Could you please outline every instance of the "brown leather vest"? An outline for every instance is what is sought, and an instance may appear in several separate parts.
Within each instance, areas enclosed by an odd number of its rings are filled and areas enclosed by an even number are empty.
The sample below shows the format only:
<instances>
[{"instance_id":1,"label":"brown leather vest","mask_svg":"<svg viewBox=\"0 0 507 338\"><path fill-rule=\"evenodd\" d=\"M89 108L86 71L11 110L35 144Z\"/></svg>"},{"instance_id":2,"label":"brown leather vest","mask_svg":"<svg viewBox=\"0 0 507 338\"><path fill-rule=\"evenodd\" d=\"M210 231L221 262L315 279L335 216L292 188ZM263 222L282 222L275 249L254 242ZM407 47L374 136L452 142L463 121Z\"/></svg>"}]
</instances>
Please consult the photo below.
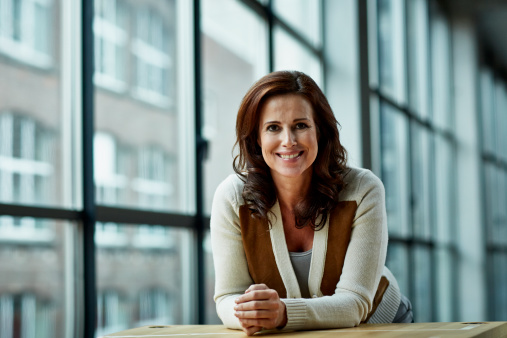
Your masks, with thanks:
<instances>
[{"instance_id":1,"label":"brown leather vest","mask_svg":"<svg viewBox=\"0 0 507 338\"><path fill-rule=\"evenodd\" d=\"M240 223L243 243L250 275L256 284L264 283L270 288L276 290L281 298L287 298L287 293L276 263L271 241L268 223L251 216L251 212L245 204L239 208ZM328 240L323 277L320 288L323 295L333 295L342 272L345 257L350 239L353 221L357 207L356 201L342 201L331 211L329 219ZM388 280L383 275L374 298L372 309L364 322L368 320L374 312L382 299L383 295L389 284Z\"/></svg>"}]
</instances>

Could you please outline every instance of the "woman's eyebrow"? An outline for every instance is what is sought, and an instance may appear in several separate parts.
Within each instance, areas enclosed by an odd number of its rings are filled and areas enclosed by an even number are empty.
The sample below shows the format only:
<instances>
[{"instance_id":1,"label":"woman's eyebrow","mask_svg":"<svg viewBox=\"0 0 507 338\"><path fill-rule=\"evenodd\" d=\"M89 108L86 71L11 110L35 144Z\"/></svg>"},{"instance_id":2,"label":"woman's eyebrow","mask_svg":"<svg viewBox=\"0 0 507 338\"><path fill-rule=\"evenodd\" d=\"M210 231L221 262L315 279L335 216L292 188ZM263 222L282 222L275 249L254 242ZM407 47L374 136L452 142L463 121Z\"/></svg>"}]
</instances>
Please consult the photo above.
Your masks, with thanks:
<instances>
[{"instance_id":1,"label":"woman's eyebrow","mask_svg":"<svg viewBox=\"0 0 507 338\"><path fill-rule=\"evenodd\" d=\"M269 122L265 122L263 125L263 126L267 124L278 123L278 124L281 122L277 121L267 121Z\"/></svg>"}]
</instances>

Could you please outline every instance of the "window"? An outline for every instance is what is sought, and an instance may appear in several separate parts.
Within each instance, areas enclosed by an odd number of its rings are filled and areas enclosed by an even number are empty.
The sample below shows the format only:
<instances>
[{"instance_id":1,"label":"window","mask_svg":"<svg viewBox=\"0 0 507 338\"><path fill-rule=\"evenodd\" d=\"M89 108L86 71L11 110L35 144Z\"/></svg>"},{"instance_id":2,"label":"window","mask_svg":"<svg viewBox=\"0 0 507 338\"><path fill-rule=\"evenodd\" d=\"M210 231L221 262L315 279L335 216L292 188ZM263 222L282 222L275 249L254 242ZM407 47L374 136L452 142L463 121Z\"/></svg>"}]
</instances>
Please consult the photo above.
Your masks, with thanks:
<instances>
[{"instance_id":1,"label":"window","mask_svg":"<svg viewBox=\"0 0 507 338\"><path fill-rule=\"evenodd\" d=\"M132 50L135 60L136 87L135 92L138 97L154 104L166 106L174 102L174 90L173 86L174 78L174 62L173 58L174 52L174 40L165 38L168 36L174 36L168 26L174 20L166 20L153 8L142 7L137 10L136 19L136 33L132 43ZM174 8L167 8L167 15L174 19Z\"/></svg>"},{"instance_id":2,"label":"window","mask_svg":"<svg viewBox=\"0 0 507 338\"><path fill-rule=\"evenodd\" d=\"M480 74L480 90L481 114L482 148L483 173L484 217L486 225L486 260L488 264L488 280L489 318L496 321L507 316L507 293L505 287L507 280L507 275L501 267L507 265L507 212L505 208L507 201L507 171L505 150L507 145L507 139L504 135L507 125L507 81L499 76L491 66L485 64L482 68Z\"/></svg>"},{"instance_id":3,"label":"window","mask_svg":"<svg viewBox=\"0 0 507 338\"><path fill-rule=\"evenodd\" d=\"M52 41L51 37L50 24L52 20L52 0L0 0L0 52L27 63L43 68L47 68L52 65L51 48Z\"/></svg>"},{"instance_id":4,"label":"window","mask_svg":"<svg viewBox=\"0 0 507 338\"><path fill-rule=\"evenodd\" d=\"M371 128L378 128L380 144L380 163L376 163L386 190L386 205L390 238L386 265L396 274L402 292L409 297L414 308L415 321L450 321L456 315L452 268L455 264L456 244L450 234L455 230L455 177L454 158L456 150L451 101L450 38L448 21L437 1L411 0L407 1L379 0L368 2L373 18L374 27L369 27L370 68L378 73L370 73L370 86L372 121L380 121Z\"/></svg>"},{"instance_id":5,"label":"window","mask_svg":"<svg viewBox=\"0 0 507 338\"><path fill-rule=\"evenodd\" d=\"M96 15L94 21L93 28L95 36L95 74L94 79L95 83L109 89L120 92L126 90L127 73L125 71L127 63L126 55L127 47L127 23L128 15L125 0L95 0L95 9Z\"/></svg>"}]
</instances>

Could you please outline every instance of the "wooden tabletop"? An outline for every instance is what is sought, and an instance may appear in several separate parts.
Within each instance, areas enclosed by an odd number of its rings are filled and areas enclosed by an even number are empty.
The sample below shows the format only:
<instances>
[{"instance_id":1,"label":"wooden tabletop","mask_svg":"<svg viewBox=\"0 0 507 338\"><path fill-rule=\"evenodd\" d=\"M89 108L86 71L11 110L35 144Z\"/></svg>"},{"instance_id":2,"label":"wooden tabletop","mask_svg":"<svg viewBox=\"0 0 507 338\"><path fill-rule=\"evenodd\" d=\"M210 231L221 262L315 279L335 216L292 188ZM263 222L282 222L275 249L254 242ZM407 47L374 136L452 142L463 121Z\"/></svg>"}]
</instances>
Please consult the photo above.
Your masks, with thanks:
<instances>
[{"instance_id":1,"label":"wooden tabletop","mask_svg":"<svg viewBox=\"0 0 507 338\"><path fill-rule=\"evenodd\" d=\"M282 338L288 338L292 337L303 338L359 337L429 337L433 338L456 337L477 337L500 338L507 337L507 322L449 322L447 323L425 323L403 324L363 324L354 328L288 332L281 332L265 331L255 334L255 336L274 336ZM135 338L139 337L148 338L176 337L209 338L217 337L238 338L246 338L245 334L241 331L227 329L222 325L162 325L160 326L146 326L127 330L103 336L103 338Z\"/></svg>"}]
</instances>

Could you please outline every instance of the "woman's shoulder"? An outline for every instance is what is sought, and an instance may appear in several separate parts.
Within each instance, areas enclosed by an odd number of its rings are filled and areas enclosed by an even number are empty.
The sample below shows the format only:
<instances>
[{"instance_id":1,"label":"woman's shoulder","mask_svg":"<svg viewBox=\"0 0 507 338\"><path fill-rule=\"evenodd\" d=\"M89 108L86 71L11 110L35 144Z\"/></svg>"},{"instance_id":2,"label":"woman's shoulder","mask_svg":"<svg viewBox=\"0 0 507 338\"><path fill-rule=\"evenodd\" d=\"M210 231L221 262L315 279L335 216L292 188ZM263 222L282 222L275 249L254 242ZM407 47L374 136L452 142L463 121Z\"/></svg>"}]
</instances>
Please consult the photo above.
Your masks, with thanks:
<instances>
[{"instance_id":1,"label":"woman's shoulder","mask_svg":"<svg viewBox=\"0 0 507 338\"><path fill-rule=\"evenodd\" d=\"M343 197L349 197L354 196L358 198L363 195L368 191L372 189L384 189L383 184L379 178L371 171L368 169L356 167L348 167L345 172L343 178L345 186L342 192Z\"/></svg>"},{"instance_id":2,"label":"woman's shoulder","mask_svg":"<svg viewBox=\"0 0 507 338\"><path fill-rule=\"evenodd\" d=\"M227 177L220 183L215 192L215 199L220 198L224 198L236 205L242 205L242 194L244 183L241 179L237 174L231 174Z\"/></svg>"}]
</instances>

